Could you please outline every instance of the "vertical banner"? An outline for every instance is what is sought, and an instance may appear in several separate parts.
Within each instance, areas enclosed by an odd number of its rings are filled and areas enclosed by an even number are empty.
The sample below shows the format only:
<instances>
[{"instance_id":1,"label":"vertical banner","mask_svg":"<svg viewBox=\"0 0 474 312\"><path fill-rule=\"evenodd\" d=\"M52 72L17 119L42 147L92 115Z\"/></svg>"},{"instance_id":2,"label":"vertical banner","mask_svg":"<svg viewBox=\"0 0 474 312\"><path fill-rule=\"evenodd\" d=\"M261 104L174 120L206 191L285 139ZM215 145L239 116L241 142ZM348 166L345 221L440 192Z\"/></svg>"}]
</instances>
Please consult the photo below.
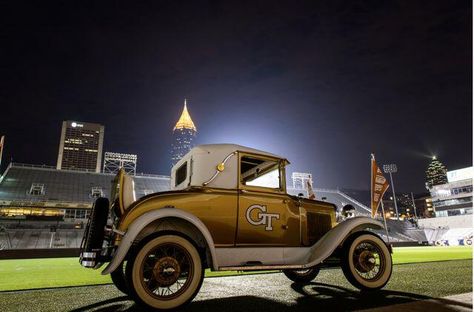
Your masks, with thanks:
<instances>
[{"instance_id":1,"label":"vertical banner","mask_svg":"<svg viewBox=\"0 0 474 312\"><path fill-rule=\"evenodd\" d=\"M382 172L376 163L374 154L371 154L371 206L372 218L375 216L381 201L382 201L384 193L385 193L389 186L389 184L385 177L384 177Z\"/></svg>"}]
</instances>

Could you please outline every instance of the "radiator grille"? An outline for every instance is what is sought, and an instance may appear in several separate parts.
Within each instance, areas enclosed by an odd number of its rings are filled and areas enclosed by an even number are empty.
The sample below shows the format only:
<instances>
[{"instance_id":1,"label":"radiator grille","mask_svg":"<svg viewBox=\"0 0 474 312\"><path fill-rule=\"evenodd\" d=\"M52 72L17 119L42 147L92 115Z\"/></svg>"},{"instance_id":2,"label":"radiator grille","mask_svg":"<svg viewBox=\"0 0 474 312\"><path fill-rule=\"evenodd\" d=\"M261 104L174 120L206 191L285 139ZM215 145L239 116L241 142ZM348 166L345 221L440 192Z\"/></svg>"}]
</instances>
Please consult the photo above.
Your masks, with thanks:
<instances>
[{"instance_id":1,"label":"radiator grille","mask_svg":"<svg viewBox=\"0 0 474 312\"><path fill-rule=\"evenodd\" d=\"M309 243L311 245L318 241L321 237L331 229L331 216L328 214L317 213L313 213L307 212L307 231Z\"/></svg>"}]
</instances>

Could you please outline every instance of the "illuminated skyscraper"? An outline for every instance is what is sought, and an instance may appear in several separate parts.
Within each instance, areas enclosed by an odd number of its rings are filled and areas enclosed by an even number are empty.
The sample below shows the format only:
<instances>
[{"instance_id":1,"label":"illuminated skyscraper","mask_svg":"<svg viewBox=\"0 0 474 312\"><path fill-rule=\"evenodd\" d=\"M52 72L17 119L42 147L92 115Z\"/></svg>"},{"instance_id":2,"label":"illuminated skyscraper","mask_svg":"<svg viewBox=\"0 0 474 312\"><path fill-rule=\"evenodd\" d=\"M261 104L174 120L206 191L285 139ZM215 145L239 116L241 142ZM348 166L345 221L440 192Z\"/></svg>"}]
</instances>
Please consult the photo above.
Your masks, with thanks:
<instances>
[{"instance_id":1,"label":"illuminated skyscraper","mask_svg":"<svg viewBox=\"0 0 474 312\"><path fill-rule=\"evenodd\" d=\"M448 182L447 175L447 170L445 166L438 160L436 156L433 156L432 160L428 167L426 171L426 185L429 189L435 185L437 185L444 184Z\"/></svg>"},{"instance_id":2,"label":"illuminated skyscraper","mask_svg":"<svg viewBox=\"0 0 474 312\"><path fill-rule=\"evenodd\" d=\"M171 163L173 167L193 146L193 142L197 134L197 130L191 118L187 109L186 98L184 102L184 107L182 113L173 130L173 141L171 151Z\"/></svg>"},{"instance_id":3,"label":"illuminated skyscraper","mask_svg":"<svg viewBox=\"0 0 474 312\"><path fill-rule=\"evenodd\" d=\"M57 169L76 169L100 172L102 159L102 155L104 135L104 126L99 124L71 121L63 121L57 163Z\"/></svg>"}]
</instances>

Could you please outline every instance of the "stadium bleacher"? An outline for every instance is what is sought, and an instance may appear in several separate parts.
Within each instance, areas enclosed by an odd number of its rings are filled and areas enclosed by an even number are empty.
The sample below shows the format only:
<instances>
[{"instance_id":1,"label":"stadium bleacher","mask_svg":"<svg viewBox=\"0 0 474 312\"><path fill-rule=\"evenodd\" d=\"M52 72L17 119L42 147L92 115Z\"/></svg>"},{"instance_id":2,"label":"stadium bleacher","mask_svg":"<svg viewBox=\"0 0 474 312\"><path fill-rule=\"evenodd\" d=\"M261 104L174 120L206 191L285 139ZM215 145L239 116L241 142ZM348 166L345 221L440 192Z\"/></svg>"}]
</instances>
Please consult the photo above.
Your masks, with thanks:
<instances>
[{"instance_id":1,"label":"stadium bleacher","mask_svg":"<svg viewBox=\"0 0 474 312\"><path fill-rule=\"evenodd\" d=\"M102 194L109 194L112 180L114 176L113 174L89 172L74 170L57 170L55 167L30 165L11 163L6 170L0 181L0 201L6 201L11 200L29 202L46 202L84 204L90 204L94 199L93 188L100 190ZM133 177L138 195L142 196L148 191L161 191L169 189L170 176L138 174ZM43 194L31 194L30 190L33 184L43 184Z\"/></svg>"},{"instance_id":2,"label":"stadium bleacher","mask_svg":"<svg viewBox=\"0 0 474 312\"><path fill-rule=\"evenodd\" d=\"M109 196L113 174L109 174L72 170L58 170L54 167L11 163L0 178L0 249L59 248L78 248L83 234L83 227L93 202L96 196ZM133 176L137 198L156 192L169 190L170 176L143 174ZM36 193L31 191L34 185L41 185L41 191ZM98 195L93 193L98 191ZM55 232L50 229L54 228Z\"/></svg>"},{"instance_id":3,"label":"stadium bleacher","mask_svg":"<svg viewBox=\"0 0 474 312\"><path fill-rule=\"evenodd\" d=\"M51 232L39 229L24 229L20 230L7 230L7 236L2 237L0 234L0 241L3 237L3 244L0 245L5 247L1 249L27 249L50 248L79 248L82 238L83 230L59 230L55 232Z\"/></svg>"},{"instance_id":4,"label":"stadium bleacher","mask_svg":"<svg viewBox=\"0 0 474 312\"><path fill-rule=\"evenodd\" d=\"M355 211L356 216L370 216L371 211L368 207L360 202L339 190L335 189L314 188L313 190L315 194L317 200L324 201L335 204L338 210L340 210L346 205L350 204L355 208L356 212ZM303 194L304 197L308 197L308 193L306 189L296 189L288 186L287 191L290 195L298 196L298 194Z\"/></svg>"}]
</instances>

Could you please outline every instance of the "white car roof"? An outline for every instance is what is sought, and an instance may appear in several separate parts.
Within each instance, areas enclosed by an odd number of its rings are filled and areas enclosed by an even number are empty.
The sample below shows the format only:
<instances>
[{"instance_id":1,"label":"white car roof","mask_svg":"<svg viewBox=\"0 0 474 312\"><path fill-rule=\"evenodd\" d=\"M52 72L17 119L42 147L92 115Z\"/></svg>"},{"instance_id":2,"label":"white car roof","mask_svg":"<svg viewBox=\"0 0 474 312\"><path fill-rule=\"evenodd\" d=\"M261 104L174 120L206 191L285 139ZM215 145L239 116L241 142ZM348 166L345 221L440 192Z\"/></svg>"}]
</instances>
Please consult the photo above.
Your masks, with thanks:
<instances>
[{"instance_id":1,"label":"white car roof","mask_svg":"<svg viewBox=\"0 0 474 312\"><path fill-rule=\"evenodd\" d=\"M282 159L288 162L285 158L277 155L260 150L235 144L206 144L204 145L199 145L191 149L171 170L171 189L174 190L184 189L190 186L203 186L203 184L211 179L216 172L216 166L224 161L227 157L233 153L240 152L256 154L274 158ZM226 162L224 171L220 172L211 183L206 185L212 187L230 189L236 189L238 184L238 155L233 155L228 158ZM175 180L176 174L176 170L182 166L186 162L188 162L187 169L187 177L184 182L177 185Z\"/></svg>"},{"instance_id":2,"label":"white car roof","mask_svg":"<svg viewBox=\"0 0 474 312\"><path fill-rule=\"evenodd\" d=\"M197 151L205 151L211 154L215 152L225 152L229 153L229 154L233 152L238 151L263 155L271 157L284 159L284 157L279 156L275 154L270 153L260 150L240 145L223 143L224 144L207 144L199 145L193 148L189 153L190 154Z\"/></svg>"}]
</instances>

